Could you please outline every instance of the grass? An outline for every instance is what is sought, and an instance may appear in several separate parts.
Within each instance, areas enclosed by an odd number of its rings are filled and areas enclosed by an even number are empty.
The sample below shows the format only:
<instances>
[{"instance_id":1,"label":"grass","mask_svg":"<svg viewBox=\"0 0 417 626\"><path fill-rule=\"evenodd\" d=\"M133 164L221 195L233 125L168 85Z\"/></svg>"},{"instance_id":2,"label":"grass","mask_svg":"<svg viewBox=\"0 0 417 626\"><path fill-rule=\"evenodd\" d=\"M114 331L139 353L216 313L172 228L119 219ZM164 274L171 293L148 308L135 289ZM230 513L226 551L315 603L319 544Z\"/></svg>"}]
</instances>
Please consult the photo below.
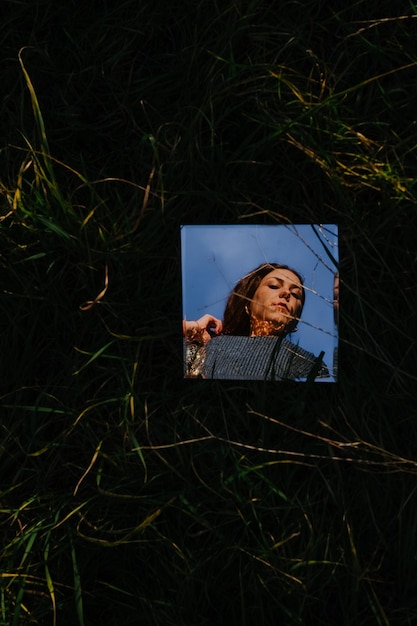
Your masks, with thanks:
<instances>
[{"instance_id":1,"label":"grass","mask_svg":"<svg viewBox=\"0 0 417 626\"><path fill-rule=\"evenodd\" d=\"M2 77L0 263L1 548L0 624L154 625L197 626L216 624L307 626L411 626L417 618L416 583L415 341L414 337L416 200L415 169L415 6L411 1L370 3L363 0L330 7L310 1L277 5L263 0L191 3L133 2L57 5L41 0L34 4L6 2L1 32ZM337 386L186 381L182 377L179 226L184 223L293 223L339 223L341 236L340 381Z\"/></svg>"}]
</instances>

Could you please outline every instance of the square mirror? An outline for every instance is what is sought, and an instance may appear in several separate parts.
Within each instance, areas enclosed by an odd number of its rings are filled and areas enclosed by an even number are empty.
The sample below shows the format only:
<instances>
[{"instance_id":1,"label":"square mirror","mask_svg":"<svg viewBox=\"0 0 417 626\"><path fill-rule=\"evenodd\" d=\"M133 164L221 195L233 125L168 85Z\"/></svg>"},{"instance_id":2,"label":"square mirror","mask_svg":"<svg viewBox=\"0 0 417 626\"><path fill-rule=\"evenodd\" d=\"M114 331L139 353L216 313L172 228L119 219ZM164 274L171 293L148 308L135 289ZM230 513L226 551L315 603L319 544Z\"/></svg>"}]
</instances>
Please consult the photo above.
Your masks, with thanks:
<instances>
[{"instance_id":1,"label":"square mirror","mask_svg":"<svg viewBox=\"0 0 417 626\"><path fill-rule=\"evenodd\" d=\"M339 303L338 296L338 227L334 224L302 224L298 225L183 225L181 231L184 372L185 378L196 378L226 380L252 380L337 382L338 322Z\"/></svg>"}]
</instances>

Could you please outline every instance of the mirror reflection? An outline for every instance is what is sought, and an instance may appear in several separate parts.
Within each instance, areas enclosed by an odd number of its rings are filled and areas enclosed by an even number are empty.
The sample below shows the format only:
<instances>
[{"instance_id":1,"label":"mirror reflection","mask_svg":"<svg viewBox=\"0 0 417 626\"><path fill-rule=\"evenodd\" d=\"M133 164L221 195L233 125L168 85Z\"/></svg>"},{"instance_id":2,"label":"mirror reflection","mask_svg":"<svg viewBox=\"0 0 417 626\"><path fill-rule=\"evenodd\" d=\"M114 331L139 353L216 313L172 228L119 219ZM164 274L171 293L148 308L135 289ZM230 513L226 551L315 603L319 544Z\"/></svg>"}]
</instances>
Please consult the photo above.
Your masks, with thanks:
<instances>
[{"instance_id":1,"label":"mirror reflection","mask_svg":"<svg viewBox=\"0 0 417 626\"><path fill-rule=\"evenodd\" d=\"M335 382L337 377L338 266L338 233L336 225L242 226L183 226L181 230L183 299L184 375L188 378L243 380L282 380Z\"/></svg>"}]
</instances>

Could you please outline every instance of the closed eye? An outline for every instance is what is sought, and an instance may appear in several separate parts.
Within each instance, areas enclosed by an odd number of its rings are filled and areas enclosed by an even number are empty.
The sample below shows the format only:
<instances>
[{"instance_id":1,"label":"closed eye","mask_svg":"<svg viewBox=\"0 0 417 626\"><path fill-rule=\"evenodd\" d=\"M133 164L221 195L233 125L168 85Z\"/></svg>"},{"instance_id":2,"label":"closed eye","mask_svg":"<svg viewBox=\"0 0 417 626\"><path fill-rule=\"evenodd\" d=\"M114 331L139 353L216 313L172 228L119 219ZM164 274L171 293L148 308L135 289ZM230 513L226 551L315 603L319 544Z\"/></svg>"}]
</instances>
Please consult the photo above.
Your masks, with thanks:
<instances>
[{"instance_id":1,"label":"closed eye","mask_svg":"<svg viewBox=\"0 0 417 626\"><path fill-rule=\"evenodd\" d=\"M301 298L301 293L298 291L291 291L290 294L298 300L302 299ZM269 288L272 289L276 290L281 288L282 286L277 284L273 284L273 283L268 285Z\"/></svg>"}]
</instances>

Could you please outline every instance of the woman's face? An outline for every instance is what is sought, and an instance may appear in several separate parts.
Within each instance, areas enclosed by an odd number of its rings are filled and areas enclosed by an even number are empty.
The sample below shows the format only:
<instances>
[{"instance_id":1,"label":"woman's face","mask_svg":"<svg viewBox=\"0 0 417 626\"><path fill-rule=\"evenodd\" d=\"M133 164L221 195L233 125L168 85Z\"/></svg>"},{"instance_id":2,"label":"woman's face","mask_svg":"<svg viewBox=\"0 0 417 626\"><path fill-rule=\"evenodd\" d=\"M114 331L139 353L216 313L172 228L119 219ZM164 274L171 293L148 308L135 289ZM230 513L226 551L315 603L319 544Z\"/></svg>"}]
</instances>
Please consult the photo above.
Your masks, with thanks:
<instances>
[{"instance_id":1,"label":"woman's face","mask_svg":"<svg viewBox=\"0 0 417 626\"><path fill-rule=\"evenodd\" d=\"M300 280L296 274L290 270L286 269L274 269L263 278L255 293L250 307L252 331L252 334L271 334L284 332L286 327L295 318L299 318L302 310L302 288Z\"/></svg>"}]
</instances>

